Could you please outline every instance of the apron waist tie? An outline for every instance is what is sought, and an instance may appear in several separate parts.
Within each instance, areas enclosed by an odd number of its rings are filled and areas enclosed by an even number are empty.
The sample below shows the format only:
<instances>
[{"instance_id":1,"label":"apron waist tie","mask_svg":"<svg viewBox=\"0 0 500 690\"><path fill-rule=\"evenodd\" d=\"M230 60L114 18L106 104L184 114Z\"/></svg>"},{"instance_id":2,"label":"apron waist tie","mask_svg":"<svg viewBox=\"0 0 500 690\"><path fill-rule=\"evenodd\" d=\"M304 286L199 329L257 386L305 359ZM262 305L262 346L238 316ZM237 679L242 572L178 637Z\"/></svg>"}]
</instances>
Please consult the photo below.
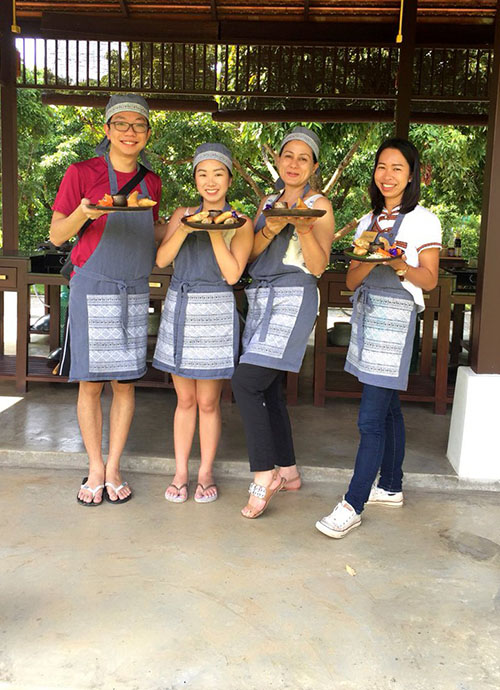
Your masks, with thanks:
<instances>
[{"instance_id":1,"label":"apron waist tie","mask_svg":"<svg viewBox=\"0 0 500 690\"><path fill-rule=\"evenodd\" d=\"M191 286L189 282L185 281L181 281L175 287L177 294L174 312L174 317L173 352L173 356L175 368L177 373L181 363L183 350L183 341L185 325L185 321L188 298L188 292Z\"/></svg>"},{"instance_id":2,"label":"apron waist tie","mask_svg":"<svg viewBox=\"0 0 500 690\"><path fill-rule=\"evenodd\" d=\"M177 292L174 313L173 336L173 356L176 373L181 365L183 348L186 314L188 303L189 293L194 287L199 288L205 285L199 281L192 282L175 279L171 282L171 289ZM206 283L206 290L213 290L215 283ZM227 286L227 282L221 282L221 286Z\"/></svg>"},{"instance_id":3,"label":"apron waist tie","mask_svg":"<svg viewBox=\"0 0 500 690\"><path fill-rule=\"evenodd\" d=\"M259 342L265 342L267 337L270 324L275 293L275 289L273 285L267 281L261 280L257 288L257 292L262 289L268 289L269 291L261 327L259 338Z\"/></svg>"},{"instance_id":4,"label":"apron waist tie","mask_svg":"<svg viewBox=\"0 0 500 690\"><path fill-rule=\"evenodd\" d=\"M361 358L361 354L364 346L364 320L365 314L373 311L369 301L369 288L362 283L355 291L354 294L350 299L353 305L353 310L351 318L351 323L357 323L357 337L358 357Z\"/></svg>"},{"instance_id":5,"label":"apron waist tie","mask_svg":"<svg viewBox=\"0 0 500 690\"><path fill-rule=\"evenodd\" d=\"M125 336L127 336L128 318L128 288L144 280L144 277L130 280L126 280L114 279L99 273L95 273L83 267L74 266L75 273L97 280L114 284L118 288L121 306L121 326Z\"/></svg>"}]
</instances>

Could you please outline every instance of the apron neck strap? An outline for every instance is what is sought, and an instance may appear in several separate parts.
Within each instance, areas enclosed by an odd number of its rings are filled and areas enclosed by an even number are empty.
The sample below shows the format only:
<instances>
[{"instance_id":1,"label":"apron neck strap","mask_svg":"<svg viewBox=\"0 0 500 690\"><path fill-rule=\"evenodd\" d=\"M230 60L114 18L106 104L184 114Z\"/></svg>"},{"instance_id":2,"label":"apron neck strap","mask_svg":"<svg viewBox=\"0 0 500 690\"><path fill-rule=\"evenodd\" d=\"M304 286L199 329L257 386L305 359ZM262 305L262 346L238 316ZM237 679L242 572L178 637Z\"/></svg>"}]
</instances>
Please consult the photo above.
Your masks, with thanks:
<instances>
[{"instance_id":1,"label":"apron neck strap","mask_svg":"<svg viewBox=\"0 0 500 690\"><path fill-rule=\"evenodd\" d=\"M376 241L380 235L386 236L391 245L393 244L399 231L399 229L406 215L398 211L398 215L391 228L384 230L379 229L377 236L374 241ZM373 217L369 227L369 231L373 229L377 222L378 216L373 215Z\"/></svg>"}]
</instances>

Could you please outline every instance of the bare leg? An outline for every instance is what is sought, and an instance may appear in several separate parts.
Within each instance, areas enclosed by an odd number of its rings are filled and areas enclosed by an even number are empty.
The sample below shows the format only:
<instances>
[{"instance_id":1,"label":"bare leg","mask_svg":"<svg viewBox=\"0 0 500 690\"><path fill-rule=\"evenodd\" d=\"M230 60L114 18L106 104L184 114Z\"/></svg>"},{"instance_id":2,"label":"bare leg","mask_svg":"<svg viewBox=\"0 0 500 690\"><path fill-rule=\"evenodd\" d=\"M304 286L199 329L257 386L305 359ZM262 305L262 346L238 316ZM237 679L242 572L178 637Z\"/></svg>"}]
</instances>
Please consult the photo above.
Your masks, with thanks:
<instances>
[{"instance_id":1,"label":"bare leg","mask_svg":"<svg viewBox=\"0 0 500 690\"><path fill-rule=\"evenodd\" d=\"M174 417L174 447L176 466L176 471L171 483L178 487L188 482L188 462L195 431L197 411L196 398L196 382L192 379L171 375L177 395L177 405ZM186 486L179 491L173 486L168 486L166 492L173 497L180 496L187 496Z\"/></svg>"},{"instance_id":2,"label":"bare leg","mask_svg":"<svg viewBox=\"0 0 500 690\"><path fill-rule=\"evenodd\" d=\"M113 393L113 397L110 412L110 434L108 458L106 465L106 481L118 486L122 483L119 466L122 453L127 439L135 408L135 386L131 383L120 383L112 380L111 384ZM129 486L125 486L116 494L111 487L105 487L112 502L118 498L122 499L131 494Z\"/></svg>"},{"instance_id":3,"label":"bare leg","mask_svg":"<svg viewBox=\"0 0 500 690\"><path fill-rule=\"evenodd\" d=\"M102 414L101 401L102 383L81 381L79 385L79 390L77 406L77 415L82 437L89 461L88 485L93 488L104 483L104 476L105 472L102 454ZM92 502L92 493L82 488L77 496L82 500L88 503ZM102 500L102 489L96 493L93 502L99 504Z\"/></svg>"},{"instance_id":4,"label":"bare leg","mask_svg":"<svg viewBox=\"0 0 500 690\"><path fill-rule=\"evenodd\" d=\"M221 429L221 421L220 398L223 384L223 380L196 380L196 395L199 412L199 429L201 456L201 462L198 475L198 481L201 485L206 487L213 483L213 466L220 437ZM203 496L210 497L217 495L216 486L208 488L205 492L199 486L196 494L199 498Z\"/></svg>"}]
</instances>

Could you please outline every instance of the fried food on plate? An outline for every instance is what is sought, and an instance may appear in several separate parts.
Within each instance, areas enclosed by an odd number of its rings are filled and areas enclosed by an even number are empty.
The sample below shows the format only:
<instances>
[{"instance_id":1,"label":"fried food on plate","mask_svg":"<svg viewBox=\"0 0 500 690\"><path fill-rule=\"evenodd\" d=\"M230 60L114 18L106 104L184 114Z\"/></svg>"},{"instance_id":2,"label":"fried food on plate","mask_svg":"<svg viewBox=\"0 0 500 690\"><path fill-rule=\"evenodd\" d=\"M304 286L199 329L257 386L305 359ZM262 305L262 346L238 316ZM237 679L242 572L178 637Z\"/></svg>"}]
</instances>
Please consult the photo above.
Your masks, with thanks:
<instances>
[{"instance_id":1,"label":"fried food on plate","mask_svg":"<svg viewBox=\"0 0 500 690\"><path fill-rule=\"evenodd\" d=\"M103 198L98 201L96 205L103 206L109 206L109 207L113 206L113 199L111 195L106 193Z\"/></svg>"},{"instance_id":2,"label":"fried food on plate","mask_svg":"<svg viewBox=\"0 0 500 690\"><path fill-rule=\"evenodd\" d=\"M224 223L227 219L232 218L232 211L226 211L217 216L214 220L214 223L217 224Z\"/></svg>"},{"instance_id":3,"label":"fried food on plate","mask_svg":"<svg viewBox=\"0 0 500 690\"><path fill-rule=\"evenodd\" d=\"M188 222L199 222L205 219L209 216L209 212L207 211L201 211L199 212L187 217Z\"/></svg>"},{"instance_id":4,"label":"fried food on plate","mask_svg":"<svg viewBox=\"0 0 500 690\"><path fill-rule=\"evenodd\" d=\"M147 197L143 198L138 200L138 206L141 207L151 207L156 206L157 202Z\"/></svg>"}]
</instances>

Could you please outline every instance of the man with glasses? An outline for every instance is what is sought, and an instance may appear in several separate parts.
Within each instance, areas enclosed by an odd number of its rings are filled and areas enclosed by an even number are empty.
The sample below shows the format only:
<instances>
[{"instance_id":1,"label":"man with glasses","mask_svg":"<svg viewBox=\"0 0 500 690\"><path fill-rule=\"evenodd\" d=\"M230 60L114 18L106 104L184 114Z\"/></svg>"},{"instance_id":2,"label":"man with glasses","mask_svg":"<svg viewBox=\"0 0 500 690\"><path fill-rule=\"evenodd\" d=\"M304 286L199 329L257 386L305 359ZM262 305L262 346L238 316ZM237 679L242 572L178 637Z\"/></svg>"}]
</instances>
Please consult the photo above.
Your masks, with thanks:
<instances>
[{"instance_id":1,"label":"man with glasses","mask_svg":"<svg viewBox=\"0 0 500 690\"><path fill-rule=\"evenodd\" d=\"M50 234L51 241L58 245L79 234L79 239L72 252L73 271L70 281L69 315L61 363L61 374L69 374L69 381L79 381L77 412L83 440L89 459L89 470L77 495L77 502L88 507L100 505L104 498L115 506L132 499L132 491L120 474L120 458L126 442L134 411L134 381L146 373L147 320L149 301L149 275L154 265L157 240L161 238L162 228L158 221L158 211L161 194L161 180L151 169L143 151L151 135L148 105L142 97L134 94L113 95L107 103L104 129L105 137L96 150L97 157L73 164L66 171L54 203ZM129 193L138 190L139 198L148 197L157 202L156 206L138 211L103 211L90 207L108 194L115 195L124 189ZM106 465L103 458L101 393L106 380L111 382L113 396L110 413L109 449Z\"/></svg>"}]
</instances>

